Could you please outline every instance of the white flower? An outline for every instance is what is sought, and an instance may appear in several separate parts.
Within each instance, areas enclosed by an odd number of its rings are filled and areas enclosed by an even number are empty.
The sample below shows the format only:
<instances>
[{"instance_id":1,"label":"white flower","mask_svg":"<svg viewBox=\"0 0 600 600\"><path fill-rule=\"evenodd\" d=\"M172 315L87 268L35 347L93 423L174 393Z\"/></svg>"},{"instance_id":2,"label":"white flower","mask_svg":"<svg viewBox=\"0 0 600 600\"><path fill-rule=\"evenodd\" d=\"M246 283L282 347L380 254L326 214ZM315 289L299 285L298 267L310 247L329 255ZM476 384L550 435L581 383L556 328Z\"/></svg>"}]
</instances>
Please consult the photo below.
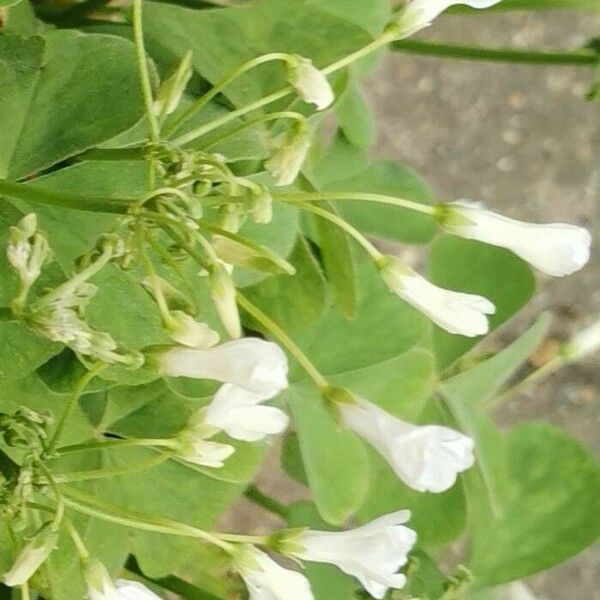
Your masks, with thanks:
<instances>
[{"instance_id":1,"label":"white flower","mask_svg":"<svg viewBox=\"0 0 600 600\"><path fill-rule=\"evenodd\" d=\"M114 600L162 600L160 597L139 582L122 579L118 579L116 583L117 594Z\"/></svg>"},{"instance_id":2,"label":"white flower","mask_svg":"<svg viewBox=\"0 0 600 600\"><path fill-rule=\"evenodd\" d=\"M400 29L399 36L404 37L410 36L420 30L429 26L431 22L451 6L462 4L467 5L473 8L484 9L499 3L502 0L410 0L406 6L399 13L396 22Z\"/></svg>"},{"instance_id":3,"label":"white flower","mask_svg":"<svg viewBox=\"0 0 600 600\"><path fill-rule=\"evenodd\" d=\"M46 527L40 532L28 543L25 546L17 557L10 570L4 574L3 581L6 586L13 587L21 585L28 581L46 560L57 544L58 540L58 533Z\"/></svg>"},{"instance_id":4,"label":"white flower","mask_svg":"<svg viewBox=\"0 0 600 600\"><path fill-rule=\"evenodd\" d=\"M273 200L268 188L261 186L259 189L252 191L250 198L248 211L251 218L255 223L262 224L267 224L271 222L273 215L273 207L272 209Z\"/></svg>"},{"instance_id":5,"label":"white flower","mask_svg":"<svg viewBox=\"0 0 600 600\"><path fill-rule=\"evenodd\" d=\"M96 559L92 559L86 566L84 574L87 590L87 600L117 600L117 590L108 572L103 564Z\"/></svg>"},{"instance_id":6,"label":"white flower","mask_svg":"<svg viewBox=\"0 0 600 600\"><path fill-rule=\"evenodd\" d=\"M170 337L175 341L183 345L196 348L210 348L219 342L219 334L210 328L207 324L197 321L192 317L183 311L173 311L169 314L172 318L173 322L170 332Z\"/></svg>"},{"instance_id":7,"label":"white flower","mask_svg":"<svg viewBox=\"0 0 600 600\"><path fill-rule=\"evenodd\" d=\"M208 349L196 349L176 347L164 351L159 357L159 367L163 375L180 376L203 379L211 379L226 383L230 383L261 396L265 400L273 397L288 385L287 379L288 365L286 355L277 344L256 338L242 338Z\"/></svg>"},{"instance_id":8,"label":"white flower","mask_svg":"<svg viewBox=\"0 0 600 600\"><path fill-rule=\"evenodd\" d=\"M209 441L205 437L203 433L197 433L192 430L180 434L177 453L179 457L188 462L201 466L213 468L223 468L225 460L231 456L236 450L232 445Z\"/></svg>"},{"instance_id":9,"label":"white flower","mask_svg":"<svg viewBox=\"0 0 600 600\"><path fill-rule=\"evenodd\" d=\"M407 581L405 575L397 573L398 569L407 562L407 555L416 541L416 532L402 525L410 519L410 511L403 510L379 518L359 528L344 532L308 531L302 533L293 539L293 544L298 544L304 549L292 552L302 560L332 563L346 573L357 578L368 592L374 597L380 599L384 597L389 588L401 589Z\"/></svg>"},{"instance_id":10,"label":"white flower","mask_svg":"<svg viewBox=\"0 0 600 600\"><path fill-rule=\"evenodd\" d=\"M8 261L15 270L24 286L28 288L39 278L44 263L49 259L50 249L46 238L37 231L37 218L35 213L30 213L22 218L16 226L10 228L6 250Z\"/></svg>"},{"instance_id":11,"label":"white flower","mask_svg":"<svg viewBox=\"0 0 600 600\"><path fill-rule=\"evenodd\" d=\"M481 208L477 204L464 201L458 201L442 206L448 212L444 226L447 231L456 235L509 249L539 270L551 276L562 276L570 274L580 269L588 262L590 256L591 234L586 230L576 226L561 223L551 224L532 224L508 218Z\"/></svg>"},{"instance_id":12,"label":"white flower","mask_svg":"<svg viewBox=\"0 0 600 600\"><path fill-rule=\"evenodd\" d=\"M569 360L577 360L593 353L600 349L600 319L588 327L578 332L565 344L565 354Z\"/></svg>"},{"instance_id":13,"label":"white flower","mask_svg":"<svg viewBox=\"0 0 600 600\"><path fill-rule=\"evenodd\" d=\"M471 337L485 334L490 330L487 315L495 313L495 307L489 300L481 296L453 291L436 286L405 265L399 258L386 256L386 262L380 272L383 279L390 289L400 297L429 317L433 322L450 333Z\"/></svg>"},{"instance_id":14,"label":"white flower","mask_svg":"<svg viewBox=\"0 0 600 600\"><path fill-rule=\"evenodd\" d=\"M332 87L324 74L314 66L311 60L298 55L291 56L287 67L288 75L288 80L295 89L298 94L305 102L315 104L318 110L322 110L328 107L333 103L335 96Z\"/></svg>"},{"instance_id":15,"label":"white flower","mask_svg":"<svg viewBox=\"0 0 600 600\"><path fill-rule=\"evenodd\" d=\"M276 180L276 186L285 186L293 183L301 170L308 153L310 146L310 138L305 126L300 126L291 128L284 137L280 145L273 153L271 157L264 164L267 169Z\"/></svg>"},{"instance_id":16,"label":"white flower","mask_svg":"<svg viewBox=\"0 0 600 600\"><path fill-rule=\"evenodd\" d=\"M244 548L236 561L235 567L238 571L246 584L249 592L250 600L314 600L309 581L305 576L298 572L286 569L277 564L266 554L251 546Z\"/></svg>"},{"instance_id":17,"label":"white flower","mask_svg":"<svg viewBox=\"0 0 600 600\"><path fill-rule=\"evenodd\" d=\"M231 276L224 265L220 263L213 265L209 272L209 286L210 294L221 321L229 334L233 338L239 338L242 333L239 313L237 305L235 285Z\"/></svg>"},{"instance_id":18,"label":"white flower","mask_svg":"<svg viewBox=\"0 0 600 600\"><path fill-rule=\"evenodd\" d=\"M418 426L402 421L375 405L361 398L355 398L355 403L339 402L337 406L345 425L352 429L374 447L391 466L400 479L408 486L418 491L442 492L450 488L455 483L458 473L470 468L474 464L473 443L472 439L455 430L443 426L433 425Z\"/></svg>"},{"instance_id":19,"label":"white flower","mask_svg":"<svg viewBox=\"0 0 600 600\"><path fill-rule=\"evenodd\" d=\"M254 393L232 384L223 384L208 407L204 411L204 423L225 431L231 438L252 442L264 439L266 436L281 434L286 428L290 418L280 409L273 407L260 405L265 399L263 395Z\"/></svg>"}]
</instances>

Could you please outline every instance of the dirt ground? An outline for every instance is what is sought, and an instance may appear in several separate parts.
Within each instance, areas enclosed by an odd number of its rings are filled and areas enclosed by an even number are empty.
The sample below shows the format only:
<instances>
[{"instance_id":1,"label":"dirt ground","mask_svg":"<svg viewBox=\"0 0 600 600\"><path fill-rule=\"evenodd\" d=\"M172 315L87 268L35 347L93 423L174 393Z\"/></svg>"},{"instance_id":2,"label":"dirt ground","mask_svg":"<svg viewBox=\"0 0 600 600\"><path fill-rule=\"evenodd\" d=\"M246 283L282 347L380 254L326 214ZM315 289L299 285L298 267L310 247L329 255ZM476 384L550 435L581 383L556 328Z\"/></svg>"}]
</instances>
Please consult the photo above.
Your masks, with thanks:
<instances>
[{"instance_id":1,"label":"dirt ground","mask_svg":"<svg viewBox=\"0 0 600 600\"><path fill-rule=\"evenodd\" d=\"M422 174L442 201L466 198L480 201L510 216L532 221L564 221L589 227L598 241L600 235L600 103L591 105L583 99L594 75L587 67L548 67L470 62L398 54L388 57L364 87L377 116L379 131L376 155L396 158ZM539 14L486 15L481 17L447 17L437 22L423 37L441 41L551 49L573 49L600 32L600 16L564 12L550 12ZM543 419L570 430L594 454L600 457L600 374L596 358L564 370L504 406L498 413L499 422L509 424L534 418ZM496 344L510 343L531 321L533 315L549 309L555 318L551 335L559 340L600 316L600 254L596 251L586 269L564 280L540 279L538 294L532 306L506 326L496 335ZM585 552L557 568L531 578L528 583L537 600L600 600L600 547ZM223 521L234 530L268 530L278 523L272 516L242 499ZM285 502L303 497L306 492L280 475L275 475L278 460L273 455L259 479L260 488Z\"/></svg>"},{"instance_id":2,"label":"dirt ground","mask_svg":"<svg viewBox=\"0 0 600 600\"><path fill-rule=\"evenodd\" d=\"M589 68L497 64L450 60L397 54L388 58L365 88L379 120L378 155L397 158L423 174L441 200L476 199L510 216L533 221L566 221L589 227L597 241L600 237L600 103L590 104L583 99L593 76ZM438 22L423 37L434 40L495 46L513 46L547 49L575 49L591 37L600 35L600 16L576 13L550 13L448 17ZM534 418L546 420L569 430L596 456L600 456L600 373L597 356L583 364L564 369L530 391L514 399L497 414L500 421L507 424ZM550 310L554 317L552 336L560 339L600 316L600 254L596 249L586 269L564 280L540 280L538 294L533 306L503 329L499 336L502 341L511 342L537 311ZM537 575L528 582L539 600L600 600L600 548L594 548L548 572Z\"/></svg>"}]
</instances>

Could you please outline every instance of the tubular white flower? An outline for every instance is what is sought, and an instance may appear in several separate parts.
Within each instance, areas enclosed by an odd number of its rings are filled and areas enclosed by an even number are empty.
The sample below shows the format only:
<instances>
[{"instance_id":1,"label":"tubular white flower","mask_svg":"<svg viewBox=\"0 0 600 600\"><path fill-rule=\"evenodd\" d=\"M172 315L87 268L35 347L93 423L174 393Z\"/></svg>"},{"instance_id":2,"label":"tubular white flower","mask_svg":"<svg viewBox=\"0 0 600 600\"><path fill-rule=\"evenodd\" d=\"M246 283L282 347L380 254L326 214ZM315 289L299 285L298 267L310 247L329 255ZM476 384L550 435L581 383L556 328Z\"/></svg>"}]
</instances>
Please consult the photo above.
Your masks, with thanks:
<instances>
[{"instance_id":1,"label":"tubular white flower","mask_svg":"<svg viewBox=\"0 0 600 600\"><path fill-rule=\"evenodd\" d=\"M288 81L295 89L298 94L305 102L314 104L318 110L323 110L329 107L333 103L335 96L332 88L327 78L320 70L315 67L310 59L297 55L292 55L287 66Z\"/></svg>"},{"instance_id":2,"label":"tubular white flower","mask_svg":"<svg viewBox=\"0 0 600 600\"><path fill-rule=\"evenodd\" d=\"M116 600L117 596L117 590L105 566L98 560L92 558L85 568L84 577L86 583L88 600Z\"/></svg>"},{"instance_id":3,"label":"tubular white flower","mask_svg":"<svg viewBox=\"0 0 600 600\"><path fill-rule=\"evenodd\" d=\"M521 258L539 270L551 276L563 276L568 275L580 269L588 262L590 255L591 235L586 229L572 225L559 223L551 224L532 224L512 219L481 208L477 204L462 200L442 206L446 212L444 226L447 231L462 237L509 249Z\"/></svg>"},{"instance_id":4,"label":"tubular white flower","mask_svg":"<svg viewBox=\"0 0 600 600\"><path fill-rule=\"evenodd\" d=\"M213 468L223 468L225 460L231 456L235 451L234 447L230 445L206 440L204 435L191 430L185 432L180 436L177 453L179 457L188 462L201 466Z\"/></svg>"},{"instance_id":5,"label":"tubular white flower","mask_svg":"<svg viewBox=\"0 0 600 600\"><path fill-rule=\"evenodd\" d=\"M28 543L25 546L17 557L10 570L4 574L3 580L4 584L10 587L18 586L27 582L42 565L56 546L58 541L58 533L46 527L39 533Z\"/></svg>"},{"instance_id":6,"label":"tubular white flower","mask_svg":"<svg viewBox=\"0 0 600 600\"><path fill-rule=\"evenodd\" d=\"M183 311L172 311L170 315L174 321L170 331L170 337L175 341L183 345L196 348L209 348L218 343L220 338L218 333L213 330L205 323L197 321L192 317Z\"/></svg>"},{"instance_id":7,"label":"tubular white flower","mask_svg":"<svg viewBox=\"0 0 600 600\"><path fill-rule=\"evenodd\" d=\"M346 573L357 578L368 592L377 599L383 599L389 588L402 589L407 581L405 575L396 572L407 562L407 555L416 541L416 532L402 525L410 519L410 511L402 510L379 518L361 527L345 532L307 531L303 532L293 539L293 543L300 545L303 549L292 553L302 560L332 563Z\"/></svg>"},{"instance_id":8,"label":"tubular white flower","mask_svg":"<svg viewBox=\"0 0 600 600\"><path fill-rule=\"evenodd\" d=\"M195 349L179 347L170 348L158 356L159 368L162 374L176 377L181 376L203 379L211 379L226 383L231 383L248 391L262 396L264 400L271 398L287 387L288 364L286 355L277 344L256 338L242 338L208 349Z\"/></svg>"},{"instance_id":9,"label":"tubular white flower","mask_svg":"<svg viewBox=\"0 0 600 600\"><path fill-rule=\"evenodd\" d=\"M249 592L250 600L314 600L309 581L305 576L298 572L283 568L274 561L265 553L251 546L243 548L241 556L235 562L235 566L246 584Z\"/></svg>"},{"instance_id":10,"label":"tubular white flower","mask_svg":"<svg viewBox=\"0 0 600 600\"><path fill-rule=\"evenodd\" d=\"M404 483L417 491L442 492L453 486L459 473L474 465L473 440L459 432L443 426L433 425L417 426L403 421L364 399L355 397L356 403L338 403L337 407L345 425L357 433L378 451Z\"/></svg>"},{"instance_id":11,"label":"tubular white flower","mask_svg":"<svg viewBox=\"0 0 600 600\"><path fill-rule=\"evenodd\" d=\"M133 581L122 579L120 579L115 582L116 588L116 593L115 600L162 600L159 596L137 581Z\"/></svg>"},{"instance_id":12,"label":"tubular white flower","mask_svg":"<svg viewBox=\"0 0 600 600\"><path fill-rule=\"evenodd\" d=\"M275 178L277 186L285 186L293 183L301 170L308 153L310 146L310 137L305 125L292 127L284 137L281 144L273 153L271 157L265 163L265 167L271 174Z\"/></svg>"},{"instance_id":13,"label":"tubular white flower","mask_svg":"<svg viewBox=\"0 0 600 600\"><path fill-rule=\"evenodd\" d=\"M502 0L410 0L406 6L399 12L396 21L399 28L399 37L407 37L430 25L432 21L450 7L456 5L466 5L478 9L483 9L488 8L500 2Z\"/></svg>"},{"instance_id":14,"label":"tubular white flower","mask_svg":"<svg viewBox=\"0 0 600 600\"><path fill-rule=\"evenodd\" d=\"M422 312L436 324L450 333L471 337L485 334L490 330L487 315L495 313L495 308L492 302L482 296L452 291L436 286L405 265L401 260L396 257L388 256L380 272L383 279L390 289L400 297Z\"/></svg>"},{"instance_id":15,"label":"tubular white flower","mask_svg":"<svg viewBox=\"0 0 600 600\"><path fill-rule=\"evenodd\" d=\"M224 264L214 264L209 273L209 284L210 294L222 323L229 334L233 338L239 338L242 333L239 313L236 300L236 292L235 285L231 276L227 270Z\"/></svg>"},{"instance_id":16,"label":"tubular white flower","mask_svg":"<svg viewBox=\"0 0 600 600\"><path fill-rule=\"evenodd\" d=\"M243 388L230 384L224 384L218 391L210 404L204 411L204 420L206 424L225 431L229 436L235 439L252 442L261 440L270 435L276 435L281 433L287 428L289 421L288 416L278 408L260 405L265 399L263 395L250 392Z\"/></svg>"}]
</instances>

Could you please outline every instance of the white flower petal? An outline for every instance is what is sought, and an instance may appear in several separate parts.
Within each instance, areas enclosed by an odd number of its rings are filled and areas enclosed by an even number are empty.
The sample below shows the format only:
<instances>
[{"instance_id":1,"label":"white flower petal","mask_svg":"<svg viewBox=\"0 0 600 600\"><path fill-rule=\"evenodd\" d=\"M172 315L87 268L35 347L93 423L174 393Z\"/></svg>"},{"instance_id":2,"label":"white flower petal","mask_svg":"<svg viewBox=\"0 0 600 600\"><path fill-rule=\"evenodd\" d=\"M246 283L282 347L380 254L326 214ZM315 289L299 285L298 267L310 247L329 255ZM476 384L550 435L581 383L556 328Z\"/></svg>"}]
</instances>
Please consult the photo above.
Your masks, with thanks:
<instances>
[{"instance_id":1,"label":"white flower petal","mask_svg":"<svg viewBox=\"0 0 600 600\"><path fill-rule=\"evenodd\" d=\"M279 147L275 150L270 158L265 163L265 167L271 174L275 178L277 186L284 186L292 184L296 179L302 168L310 148L310 139L308 132L291 129L284 137Z\"/></svg>"},{"instance_id":2,"label":"white flower petal","mask_svg":"<svg viewBox=\"0 0 600 600\"><path fill-rule=\"evenodd\" d=\"M3 581L6 586L12 587L21 585L28 581L46 560L52 551L56 547L58 540L58 533L52 531L46 528L36 535L30 542L26 544L17 557L10 570L4 574Z\"/></svg>"},{"instance_id":3,"label":"white flower petal","mask_svg":"<svg viewBox=\"0 0 600 600\"><path fill-rule=\"evenodd\" d=\"M259 405L264 401L263 396L248 391L232 384L223 384L204 413L204 421L209 425L225 431L232 438L251 442L263 439L269 435L277 435L284 431L288 425L289 419L285 413L277 408Z\"/></svg>"},{"instance_id":4,"label":"white flower petal","mask_svg":"<svg viewBox=\"0 0 600 600\"><path fill-rule=\"evenodd\" d=\"M455 430L443 426L433 425L418 426L402 421L373 404L361 398L357 398L357 404L339 403L338 407L345 425L352 429L373 446L392 467L400 479L410 487L418 491L439 493L449 489L454 484L459 473L470 468L474 464L473 445L472 439Z\"/></svg>"},{"instance_id":5,"label":"white flower petal","mask_svg":"<svg viewBox=\"0 0 600 600\"><path fill-rule=\"evenodd\" d=\"M582 358L599 350L600 348L600 319L593 324L575 334L566 345L567 350L566 351L567 357L571 360Z\"/></svg>"},{"instance_id":6,"label":"white flower petal","mask_svg":"<svg viewBox=\"0 0 600 600\"><path fill-rule=\"evenodd\" d=\"M395 257L387 257L388 262L381 270L381 276L392 291L426 315L436 324L450 333L471 337L485 334L490 330L487 315L495 313L495 307L492 302L481 296L453 291L436 286L410 269Z\"/></svg>"},{"instance_id":7,"label":"white flower petal","mask_svg":"<svg viewBox=\"0 0 600 600\"><path fill-rule=\"evenodd\" d=\"M170 333L171 338L175 341L183 345L196 348L210 348L219 342L219 334L213 330L205 323L197 321L188 314L181 311L172 311L171 315L175 320L177 325Z\"/></svg>"},{"instance_id":8,"label":"white flower petal","mask_svg":"<svg viewBox=\"0 0 600 600\"><path fill-rule=\"evenodd\" d=\"M186 461L198 465L213 468L223 468L225 460L231 456L235 452L235 448L231 445L214 442L199 438L194 438L191 432L188 439L189 445L189 449L179 454L180 457Z\"/></svg>"},{"instance_id":9,"label":"white flower petal","mask_svg":"<svg viewBox=\"0 0 600 600\"><path fill-rule=\"evenodd\" d=\"M312 61L301 56L295 55L289 67L288 79L299 95L305 102L315 104L318 110L322 110L328 107L333 103L335 96L332 88L325 75L313 65Z\"/></svg>"},{"instance_id":10,"label":"white flower petal","mask_svg":"<svg viewBox=\"0 0 600 600\"><path fill-rule=\"evenodd\" d=\"M162 600L159 596L137 581L133 581L122 579L116 580L117 595L115 600Z\"/></svg>"},{"instance_id":11,"label":"white flower petal","mask_svg":"<svg viewBox=\"0 0 600 600\"><path fill-rule=\"evenodd\" d=\"M176 347L167 350L159 356L159 365L162 374L176 377L181 376L203 379L212 379L225 383L230 383L261 396L265 400L271 398L287 387L288 364L286 355L277 344L256 338L242 338L208 349L196 349Z\"/></svg>"},{"instance_id":12,"label":"white flower petal","mask_svg":"<svg viewBox=\"0 0 600 600\"><path fill-rule=\"evenodd\" d=\"M539 270L551 276L563 276L568 275L580 269L588 262L590 255L591 235L586 229L572 225L559 223L549 224L532 224L512 219L481 208L473 203L466 201L460 201L448 204L450 210L448 222L444 226L449 232L462 237L509 249Z\"/></svg>"}]
</instances>

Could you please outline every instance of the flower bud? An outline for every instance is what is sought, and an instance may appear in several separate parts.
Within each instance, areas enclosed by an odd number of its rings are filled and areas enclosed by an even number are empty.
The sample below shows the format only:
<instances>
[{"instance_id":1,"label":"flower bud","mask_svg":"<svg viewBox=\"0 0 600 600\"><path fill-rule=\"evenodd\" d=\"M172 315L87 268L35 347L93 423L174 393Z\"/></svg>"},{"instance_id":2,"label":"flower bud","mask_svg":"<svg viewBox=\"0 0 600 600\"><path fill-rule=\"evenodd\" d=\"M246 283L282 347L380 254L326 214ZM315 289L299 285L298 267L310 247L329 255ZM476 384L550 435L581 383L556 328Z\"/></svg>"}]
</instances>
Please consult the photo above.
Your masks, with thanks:
<instances>
[{"instance_id":1,"label":"flower bud","mask_svg":"<svg viewBox=\"0 0 600 600\"><path fill-rule=\"evenodd\" d=\"M183 345L195 348L209 348L218 343L220 338L218 333L213 330L205 323L197 321L189 315L181 311L174 311L170 313L172 321L170 328L170 335L173 340Z\"/></svg>"},{"instance_id":2,"label":"flower bud","mask_svg":"<svg viewBox=\"0 0 600 600\"><path fill-rule=\"evenodd\" d=\"M295 268L285 260L268 248L257 244L249 240L242 240L238 241L224 236L216 235L212 238L211 242L216 253L223 262L233 265L268 273L277 274L285 273L291 275L295 274Z\"/></svg>"},{"instance_id":3,"label":"flower bud","mask_svg":"<svg viewBox=\"0 0 600 600\"><path fill-rule=\"evenodd\" d=\"M222 263L212 265L208 275L209 281L210 294L220 318L225 328L231 337L235 339L241 337L242 333L240 318L236 298L236 289L232 278L225 267Z\"/></svg>"},{"instance_id":4,"label":"flower bud","mask_svg":"<svg viewBox=\"0 0 600 600\"><path fill-rule=\"evenodd\" d=\"M156 93L156 98L154 102L154 113L158 116L168 115L176 110L180 102L182 96L193 73L192 64L192 52L188 51L183 57L174 73L161 83Z\"/></svg>"},{"instance_id":5,"label":"flower bud","mask_svg":"<svg viewBox=\"0 0 600 600\"><path fill-rule=\"evenodd\" d=\"M54 531L47 525L28 543L25 546L17 557L10 570L4 574L3 580L5 585L12 587L18 586L27 582L47 559L50 554L56 547L58 540L58 533Z\"/></svg>"},{"instance_id":6,"label":"flower bud","mask_svg":"<svg viewBox=\"0 0 600 600\"><path fill-rule=\"evenodd\" d=\"M318 110L323 110L330 106L333 102L335 98L334 92L325 75L313 65L312 61L299 55L292 55L287 65L287 77L289 82L295 89L298 94L305 102L314 104Z\"/></svg>"},{"instance_id":7,"label":"flower bud","mask_svg":"<svg viewBox=\"0 0 600 600\"><path fill-rule=\"evenodd\" d=\"M279 146L265 163L266 168L275 179L277 186L284 186L292 184L296 179L302 168L310 148L310 137L306 125L302 124L296 124L284 135Z\"/></svg>"},{"instance_id":8,"label":"flower bud","mask_svg":"<svg viewBox=\"0 0 600 600\"><path fill-rule=\"evenodd\" d=\"M563 354L567 360L572 361L578 360L600 350L600 319L593 324L577 333L564 345Z\"/></svg>"},{"instance_id":9,"label":"flower bud","mask_svg":"<svg viewBox=\"0 0 600 600\"><path fill-rule=\"evenodd\" d=\"M35 213L30 213L22 218L16 226L10 228L6 250L8 261L17 273L23 285L29 289L40 275L43 266L50 256L50 249L46 238L41 234L37 232L37 218Z\"/></svg>"},{"instance_id":10,"label":"flower bud","mask_svg":"<svg viewBox=\"0 0 600 600\"><path fill-rule=\"evenodd\" d=\"M209 441L205 438L211 435L211 431L203 431L201 427L199 431L189 430L184 431L179 437L177 447L177 455L185 461L201 466L213 468L223 468L225 460L231 456L236 450L232 445Z\"/></svg>"},{"instance_id":11,"label":"flower bud","mask_svg":"<svg viewBox=\"0 0 600 600\"><path fill-rule=\"evenodd\" d=\"M88 600L117 600L117 590L108 572L103 564L99 561L95 559L91 559L87 564L85 568L84 577L87 589L87 596Z\"/></svg>"},{"instance_id":12,"label":"flower bud","mask_svg":"<svg viewBox=\"0 0 600 600\"><path fill-rule=\"evenodd\" d=\"M248 211L251 218L255 223L262 224L267 224L271 222L273 215L273 210L272 206L273 202L272 197L267 187L260 186L257 190L251 191L250 200Z\"/></svg>"}]
</instances>

